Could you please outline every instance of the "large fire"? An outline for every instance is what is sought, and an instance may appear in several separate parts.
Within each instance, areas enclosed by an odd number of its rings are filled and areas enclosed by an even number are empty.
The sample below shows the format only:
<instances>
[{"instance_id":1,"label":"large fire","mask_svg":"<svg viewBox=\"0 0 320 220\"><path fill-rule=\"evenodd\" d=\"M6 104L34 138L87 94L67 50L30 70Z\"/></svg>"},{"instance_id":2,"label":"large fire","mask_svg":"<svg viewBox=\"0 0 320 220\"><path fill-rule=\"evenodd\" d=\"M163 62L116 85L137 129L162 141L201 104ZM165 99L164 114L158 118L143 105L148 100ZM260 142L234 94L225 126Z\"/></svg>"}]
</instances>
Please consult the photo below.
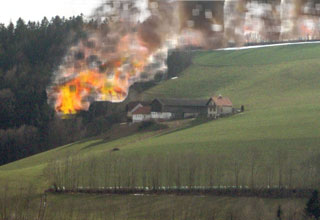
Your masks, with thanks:
<instances>
[{"instance_id":1,"label":"large fire","mask_svg":"<svg viewBox=\"0 0 320 220\"><path fill-rule=\"evenodd\" d=\"M56 88L58 94L57 101L55 107L56 111L61 112L65 114L74 114L81 110L85 110L89 108L90 103L88 97L94 93L100 95L100 100L106 100L121 101L126 96L126 92L117 83L113 82L117 79L107 79L104 75L90 70L85 71L87 72L82 72L76 77L67 83Z\"/></svg>"},{"instance_id":2,"label":"large fire","mask_svg":"<svg viewBox=\"0 0 320 220\"><path fill-rule=\"evenodd\" d=\"M74 114L82 110L88 110L89 106L93 99L97 101L104 101L121 102L126 98L130 84L134 82L134 78L138 77L145 67L151 55L151 51L145 46L143 41L136 34L124 36L118 43L116 53L111 52L101 53L100 47L95 46L92 48L83 48L83 45L77 47L77 49L82 48L80 55L78 51L73 51L73 56L81 56L75 63L75 67L62 69L64 79L72 78L63 83L60 83L52 88L51 93L56 97L55 106L56 111L63 114ZM93 39L91 42L95 42Z\"/></svg>"}]
</instances>

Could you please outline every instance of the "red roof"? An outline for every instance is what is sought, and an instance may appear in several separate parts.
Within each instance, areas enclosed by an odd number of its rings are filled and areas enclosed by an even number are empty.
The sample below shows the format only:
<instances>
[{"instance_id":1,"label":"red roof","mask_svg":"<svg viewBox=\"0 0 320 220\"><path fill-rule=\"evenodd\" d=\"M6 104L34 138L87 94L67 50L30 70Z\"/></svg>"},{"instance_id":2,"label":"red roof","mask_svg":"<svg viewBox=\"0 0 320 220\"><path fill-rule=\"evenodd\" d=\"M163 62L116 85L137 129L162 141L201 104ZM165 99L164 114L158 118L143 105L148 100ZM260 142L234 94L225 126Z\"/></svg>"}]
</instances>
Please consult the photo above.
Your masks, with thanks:
<instances>
[{"instance_id":1,"label":"red roof","mask_svg":"<svg viewBox=\"0 0 320 220\"><path fill-rule=\"evenodd\" d=\"M149 106L143 106L145 107L141 107L137 109L133 112L131 113L136 115L139 114L145 114L143 115L148 114L152 113L151 112L151 107Z\"/></svg>"},{"instance_id":2,"label":"red roof","mask_svg":"<svg viewBox=\"0 0 320 220\"><path fill-rule=\"evenodd\" d=\"M213 100L217 106L228 106L232 107L232 103L228 97L216 96L215 96L211 98L213 99Z\"/></svg>"}]
</instances>

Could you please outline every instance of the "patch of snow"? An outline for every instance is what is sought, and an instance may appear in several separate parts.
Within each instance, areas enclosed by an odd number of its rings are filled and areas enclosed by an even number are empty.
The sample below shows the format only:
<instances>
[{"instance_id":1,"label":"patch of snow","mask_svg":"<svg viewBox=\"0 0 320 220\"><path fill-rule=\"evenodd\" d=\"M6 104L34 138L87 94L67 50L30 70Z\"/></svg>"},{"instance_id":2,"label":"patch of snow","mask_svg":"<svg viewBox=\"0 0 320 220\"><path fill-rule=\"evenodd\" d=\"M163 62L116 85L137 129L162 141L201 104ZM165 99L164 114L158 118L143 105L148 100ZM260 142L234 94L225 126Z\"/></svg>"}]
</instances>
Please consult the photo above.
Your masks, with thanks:
<instances>
[{"instance_id":1,"label":"patch of snow","mask_svg":"<svg viewBox=\"0 0 320 220\"><path fill-rule=\"evenodd\" d=\"M144 194L134 194L134 196L144 196Z\"/></svg>"},{"instance_id":2,"label":"patch of snow","mask_svg":"<svg viewBox=\"0 0 320 220\"><path fill-rule=\"evenodd\" d=\"M312 41L310 42L299 42L283 43L275 44L259 45L252 46L236 47L226 48L216 49L219 51L227 51L238 50L253 49L257 48L272 47L281 46L292 45L309 44L313 44L320 43L320 41Z\"/></svg>"}]
</instances>

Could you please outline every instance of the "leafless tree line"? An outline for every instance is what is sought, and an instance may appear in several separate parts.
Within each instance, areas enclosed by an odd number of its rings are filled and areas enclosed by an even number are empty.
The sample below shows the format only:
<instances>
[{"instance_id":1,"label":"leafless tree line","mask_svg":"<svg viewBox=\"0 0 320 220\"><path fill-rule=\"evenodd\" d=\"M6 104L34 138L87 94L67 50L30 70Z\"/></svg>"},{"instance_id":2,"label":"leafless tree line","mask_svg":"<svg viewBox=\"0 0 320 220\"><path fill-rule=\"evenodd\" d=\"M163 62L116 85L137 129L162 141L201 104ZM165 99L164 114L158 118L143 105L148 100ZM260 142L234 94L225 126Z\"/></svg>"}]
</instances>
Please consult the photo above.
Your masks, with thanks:
<instances>
[{"instance_id":1,"label":"leafless tree line","mask_svg":"<svg viewBox=\"0 0 320 220\"><path fill-rule=\"evenodd\" d=\"M274 152L265 152L258 148L251 148L244 151L236 151L231 154L227 153L177 153L177 152L165 154L159 153L146 154L142 155L138 154L121 154L121 152L109 152L106 154L87 157L73 156L50 162L45 172L49 179L52 186L56 189L67 189L92 188L96 189L103 188L110 188L117 189L124 188L135 189L139 188L148 189L171 189L222 188L227 187L253 189L270 188L305 189L314 189L319 187L320 179L320 156L310 154L306 151L304 155L295 155L291 152L281 149Z\"/></svg>"}]
</instances>

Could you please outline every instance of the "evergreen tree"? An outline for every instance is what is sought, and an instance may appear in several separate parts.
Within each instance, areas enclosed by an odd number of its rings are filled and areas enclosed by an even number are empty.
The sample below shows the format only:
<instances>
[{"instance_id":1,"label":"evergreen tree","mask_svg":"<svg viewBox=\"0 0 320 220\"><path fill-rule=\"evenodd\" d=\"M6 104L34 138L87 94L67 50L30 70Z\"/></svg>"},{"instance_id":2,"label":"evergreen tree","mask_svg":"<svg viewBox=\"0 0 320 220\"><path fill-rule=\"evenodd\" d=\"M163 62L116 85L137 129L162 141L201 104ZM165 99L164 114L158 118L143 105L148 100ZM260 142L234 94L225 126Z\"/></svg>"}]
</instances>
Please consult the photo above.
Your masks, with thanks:
<instances>
[{"instance_id":1,"label":"evergreen tree","mask_svg":"<svg viewBox=\"0 0 320 220\"><path fill-rule=\"evenodd\" d=\"M320 219L320 202L317 189L312 194L312 195L308 202L307 203L305 210L305 214L309 217L318 220Z\"/></svg>"},{"instance_id":2,"label":"evergreen tree","mask_svg":"<svg viewBox=\"0 0 320 220\"><path fill-rule=\"evenodd\" d=\"M82 16L73 17L68 19L57 17L49 21L46 17L40 22L26 22L20 18L14 26L13 22L6 26L0 23L0 155L1 153L0 165L43 151L53 146L49 141L49 124L54 120L52 110L47 103L46 89L49 84L54 70L61 62L68 48L83 36L85 23ZM29 136L34 138L29 139L23 136Z\"/></svg>"}]
</instances>

